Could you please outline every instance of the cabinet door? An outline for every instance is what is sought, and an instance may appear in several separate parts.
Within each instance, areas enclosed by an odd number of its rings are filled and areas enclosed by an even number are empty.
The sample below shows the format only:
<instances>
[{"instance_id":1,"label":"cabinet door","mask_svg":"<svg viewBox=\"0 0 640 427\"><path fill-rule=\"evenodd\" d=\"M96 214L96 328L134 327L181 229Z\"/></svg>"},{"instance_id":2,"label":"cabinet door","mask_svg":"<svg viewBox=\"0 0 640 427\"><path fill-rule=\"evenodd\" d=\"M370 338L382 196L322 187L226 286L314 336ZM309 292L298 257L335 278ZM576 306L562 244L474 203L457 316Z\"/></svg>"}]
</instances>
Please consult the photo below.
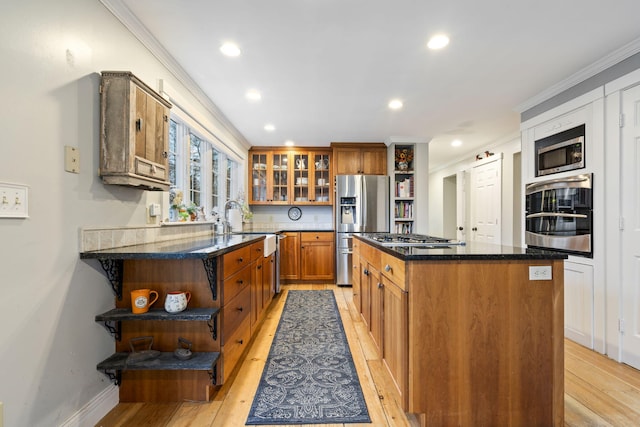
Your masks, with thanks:
<instances>
[{"instance_id":1,"label":"cabinet door","mask_svg":"<svg viewBox=\"0 0 640 427\"><path fill-rule=\"evenodd\" d=\"M267 164L268 152L253 152L250 157L249 174L250 172L249 199L250 203L253 204L266 203L270 197L267 192L269 187L268 182Z\"/></svg>"},{"instance_id":2,"label":"cabinet door","mask_svg":"<svg viewBox=\"0 0 640 427\"><path fill-rule=\"evenodd\" d=\"M270 204L289 204L291 199L290 196L291 167L289 159L289 154L285 152L274 152L270 154L271 159L269 163L269 174L271 178L270 185L269 200Z\"/></svg>"},{"instance_id":3,"label":"cabinet door","mask_svg":"<svg viewBox=\"0 0 640 427\"><path fill-rule=\"evenodd\" d=\"M310 154L312 160L311 169L312 182L309 182L310 192L312 196L312 201L317 204L331 205L333 193L332 189L331 158L330 152L314 152Z\"/></svg>"},{"instance_id":4,"label":"cabinet door","mask_svg":"<svg viewBox=\"0 0 640 427\"><path fill-rule=\"evenodd\" d=\"M136 86L135 91L136 107L135 131L135 150L136 156L167 167L167 162L166 155L168 142L165 136L165 127L168 132L168 109L158 102L150 95L140 88Z\"/></svg>"},{"instance_id":5,"label":"cabinet door","mask_svg":"<svg viewBox=\"0 0 640 427\"><path fill-rule=\"evenodd\" d=\"M401 397L401 406L404 410L408 409L408 307L408 293L389 280L383 274L381 278L382 290L382 303L384 316L382 325L382 355L383 361L390 374Z\"/></svg>"},{"instance_id":6,"label":"cabinet door","mask_svg":"<svg viewBox=\"0 0 640 427\"><path fill-rule=\"evenodd\" d=\"M352 260L352 292L353 302L357 313L361 313L361 278L362 270L361 259L358 253L354 252Z\"/></svg>"},{"instance_id":7,"label":"cabinet door","mask_svg":"<svg viewBox=\"0 0 640 427\"><path fill-rule=\"evenodd\" d=\"M284 233L287 237L281 240L280 243L281 258L280 275L281 279L285 280L290 279L300 279L300 262L299 233L295 232Z\"/></svg>"},{"instance_id":8,"label":"cabinet door","mask_svg":"<svg viewBox=\"0 0 640 427\"><path fill-rule=\"evenodd\" d=\"M371 322L371 296L372 282L376 282L379 275L378 271L370 264L368 262L362 272L361 281L361 311L363 319L369 329Z\"/></svg>"},{"instance_id":9,"label":"cabinet door","mask_svg":"<svg viewBox=\"0 0 640 427\"><path fill-rule=\"evenodd\" d=\"M362 173L362 154L360 148L339 148L334 150L335 175L345 175L358 174Z\"/></svg>"},{"instance_id":10,"label":"cabinet door","mask_svg":"<svg viewBox=\"0 0 640 427\"><path fill-rule=\"evenodd\" d=\"M380 175L386 175L387 165L387 156L386 149L374 148L371 148L362 150L362 164L361 169L363 174Z\"/></svg>"},{"instance_id":11,"label":"cabinet door","mask_svg":"<svg viewBox=\"0 0 640 427\"><path fill-rule=\"evenodd\" d=\"M262 296L262 289L264 278L262 260L258 260L252 264L251 293L251 333L253 334L258 322L263 309Z\"/></svg>"},{"instance_id":12,"label":"cabinet door","mask_svg":"<svg viewBox=\"0 0 640 427\"><path fill-rule=\"evenodd\" d=\"M334 278L334 267L335 251L333 242L316 241L312 242L304 242L301 246L301 279L314 280L312 279L325 280L330 280Z\"/></svg>"},{"instance_id":13,"label":"cabinet door","mask_svg":"<svg viewBox=\"0 0 640 427\"><path fill-rule=\"evenodd\" d=\"M274 253L268 257L263 258L262 265L263 280L262 285L262 309L264 310L269 304L275 293L275 258Z\"/></svg>"},{"instance_id":14,"label":"cabinet door","mask_svg":"<svg viewBox=\"0 0 640 427\"><path fill-rule=\"evenodd\" d=\"M292 186L293 190L293 203L300 204L305 204L309 202L310 198L310 194L309 190L310 182L308 182L314 178L310 175L309 162L309 154L306 152L298 152L293 154L292 158L293 162L292 166L293 170Z\"/></svg>"},{"instance_id":15,"label":"cabinet door","mask_svg":"<svg viewBox=\"0 0 640 427\"><path fill-rule=\"evenodd\" d=\"M383 344L383 299L384 289L379 275L377 274L371 276L369 283L370 289L370 316L369 331L377 350L379 356L382 356Z\"/></svg>"}]
</instances>

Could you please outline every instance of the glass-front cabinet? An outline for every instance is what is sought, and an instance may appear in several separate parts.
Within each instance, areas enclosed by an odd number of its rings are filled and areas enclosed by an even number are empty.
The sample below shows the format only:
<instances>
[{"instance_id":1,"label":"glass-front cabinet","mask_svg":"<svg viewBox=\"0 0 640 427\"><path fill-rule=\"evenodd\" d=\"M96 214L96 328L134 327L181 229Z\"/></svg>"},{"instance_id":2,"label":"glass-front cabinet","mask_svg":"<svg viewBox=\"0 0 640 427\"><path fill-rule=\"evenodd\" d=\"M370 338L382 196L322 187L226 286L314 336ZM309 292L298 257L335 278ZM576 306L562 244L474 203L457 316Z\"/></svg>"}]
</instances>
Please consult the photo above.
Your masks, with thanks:
<instances>
[{"instance_id":1,"label":"glass-front cabinet","mask_svg":"<svg viewBox=\"0 0 640 427\"><path fill-rule=\"evenodd\" d=\"M249 189L249 198L250 204L289 204L290 187L288 178L289 170L289 158L290 156L288 152L262 151L254 151L250 153L250 160L249 171L251 178Z\"/></svg>"},{"instance_id":2,"label":"glass-front cabinet","mask_svg":"<svg viewBox=\"0 0 640 427\"><path fill-rule=\"evenodd\" d=\"M325 204L330 205L332 201L331 182L332 183L330 150L323 151L281 150L250 150L250 170L251 182L249 199L251 204Z\"/></svg>"}]
</instances>

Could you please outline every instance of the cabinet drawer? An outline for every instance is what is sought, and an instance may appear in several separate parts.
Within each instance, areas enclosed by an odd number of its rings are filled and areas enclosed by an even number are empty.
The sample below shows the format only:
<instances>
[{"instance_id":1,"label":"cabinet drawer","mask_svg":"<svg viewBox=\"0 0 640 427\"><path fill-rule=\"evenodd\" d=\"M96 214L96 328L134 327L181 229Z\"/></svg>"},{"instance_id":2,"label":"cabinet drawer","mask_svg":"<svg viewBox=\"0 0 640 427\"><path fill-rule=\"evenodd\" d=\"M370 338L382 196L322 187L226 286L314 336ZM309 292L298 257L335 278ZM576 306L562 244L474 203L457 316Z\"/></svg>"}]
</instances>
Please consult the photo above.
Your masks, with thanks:
<instances>
[{"instance_id":1,"label":"cabinet drawer","mask_svg":"<svg viewBox=\"0 0 640 427\"><path fill-rule=\"evenodd\" d=\"M221 379L223 384L227 381L231 373L238 363L244 351L247 347L251 336L250 325L250 318L247 316L234 333L227 339L227 343L223 346L222 359L222 366Z\"/></svg>"},{"instance_id":2,"label":"cabinet drawer","mask_svg":"<svg viewBox=\"0 0 640 427\"><path fill-rule=\"evenodd\" d=\"M317 241L332 242L334 238L334 232L301 232L301 242L308 242Z\"/></svg>"},{"instance_id":3,"label":"cabinet drawer","mask_svg":"<svg viewBox=\"0 0 640 427\"><path fill-rule=\"evenodd\" d=\"M251 246L246 246L227 254L223 255L223 274L225 279L229 277L232 274L238 271L249 264L251 260Z\"/></svg>"},{"instance_id":4,"label":"cabinet drawer","mask_svg":"<svg viewBox=\"0 0 640 427\"><path fill-rule=\"evenodd\" d=\"M380 272L394 282L399 286L404 289L405 287L405 265L404 261L392 256L385 253L381 253Z\"/></svg>"},{"instance_id":5,"label":"cabinet drawer","mask_svg":"<svg viewBox=\"0 0 640 427\"><path fill-rule=\"evenodd\" d=\"M264 256L264 241L260 241L255 243L250 246L251 250L251 260L252 262L257 261L261 261L261 260Z\"/></svg>"},{"instance_id":6,"label":"cabinet drawer","mask_svg":"<svg viewBox=\"0 0 640 427\"><path fill-rule=\"evenodd\" d=\"M237 295L246 287L248 287L251 281L251 268L245 268L231 276L224 279L222 286L222 296L221 303L223 306L229 301L230 301Z\"/></svg>"},{"instance_id":7,"label":"cabinet drawer","mask_svg":"<svg viewBox=\"0 0 640 427\"><path fill-rule=\"evenodd\" d=\"M231 336L239 326L245 318L249 316L251 309L251 286L245 286L241 292L230 301L226 302L221 311L221 326L222 330L221 339L221 344L224 345L227 337Z\"/></svg>"},{"instance_id":8,"label":"cabinet drawer","mask_svg":"<svg viewBox=\"0 0 640 427\"><path fill-rule=\"evenodd\" d=\"M165 181L167 180L167 171L165 167L161 165L154 163L139 157L135 157L135 174L146 176Z\"/></svg>"},{"instance_id":9,"label":"cabinet drawer","mask_svg":"<svg viewBox=\"0 0 640 427\"><path fill-rule=\"evenodd\" d=\"M363 242L358 242L360 246L359 249L360 257L372 264L377 266L381 263L380 256L381 252L377 249L367 244L361 243Z\"/></svg>"}]
</instances>

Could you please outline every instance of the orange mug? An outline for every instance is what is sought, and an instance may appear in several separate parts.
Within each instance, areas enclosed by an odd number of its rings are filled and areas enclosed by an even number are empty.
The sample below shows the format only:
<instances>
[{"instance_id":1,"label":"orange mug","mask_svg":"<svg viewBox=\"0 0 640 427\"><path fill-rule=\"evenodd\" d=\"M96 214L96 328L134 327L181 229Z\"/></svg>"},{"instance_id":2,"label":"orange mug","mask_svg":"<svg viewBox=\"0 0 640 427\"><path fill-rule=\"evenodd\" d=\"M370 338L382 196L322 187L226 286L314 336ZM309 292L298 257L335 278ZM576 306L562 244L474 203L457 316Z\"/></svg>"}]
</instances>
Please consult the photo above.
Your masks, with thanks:
<instances>
[{"instance_id":1,"label":"orange mug","mask_svg":"<svg viewBox=\"0 0 640 427\"><path fill-rule=\"evenodd\" d=\"M147 312L150 306L155 303L158 298L158 292L154 290L146 289L139 289L131 291L132 309L132 313L139 314Z\"/></svg>"}]
</instances>

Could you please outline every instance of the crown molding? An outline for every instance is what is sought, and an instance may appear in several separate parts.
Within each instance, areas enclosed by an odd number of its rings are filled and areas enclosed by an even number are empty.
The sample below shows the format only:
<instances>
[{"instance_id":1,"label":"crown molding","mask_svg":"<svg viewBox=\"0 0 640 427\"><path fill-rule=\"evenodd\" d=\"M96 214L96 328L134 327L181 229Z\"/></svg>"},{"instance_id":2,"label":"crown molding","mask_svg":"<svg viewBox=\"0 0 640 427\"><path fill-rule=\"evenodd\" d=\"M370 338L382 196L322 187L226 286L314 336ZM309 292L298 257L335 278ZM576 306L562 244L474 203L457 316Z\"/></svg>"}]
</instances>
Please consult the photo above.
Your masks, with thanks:
<instances>
[{"instance_id":1,"label":"crown molding","mask_svg":"<svg viewBox=\"0 0 640 427\"><path fill-rule=\"evenodd\" d=\"M545 90L537 95L518 105L515 109L519 114L530 109L576 85L590 78L632 56L640 52L640 38L639 38L614 51L583 69Z\"/></svg>"},{"instance_id":2,"label":"crown molding","mask_svg":"<svg viewBox=\"0 0 640 427\"><path fill-rule=\"evenodd\" d=\"M179 80L187 89L219 123L222 127L247 149L251 147L250 143L211 100L191 77L164 47L158 41L124 3L122 0L99 0L158 60L161 64L165 66L173 76Z\"/></svg>"}]
</instances>

